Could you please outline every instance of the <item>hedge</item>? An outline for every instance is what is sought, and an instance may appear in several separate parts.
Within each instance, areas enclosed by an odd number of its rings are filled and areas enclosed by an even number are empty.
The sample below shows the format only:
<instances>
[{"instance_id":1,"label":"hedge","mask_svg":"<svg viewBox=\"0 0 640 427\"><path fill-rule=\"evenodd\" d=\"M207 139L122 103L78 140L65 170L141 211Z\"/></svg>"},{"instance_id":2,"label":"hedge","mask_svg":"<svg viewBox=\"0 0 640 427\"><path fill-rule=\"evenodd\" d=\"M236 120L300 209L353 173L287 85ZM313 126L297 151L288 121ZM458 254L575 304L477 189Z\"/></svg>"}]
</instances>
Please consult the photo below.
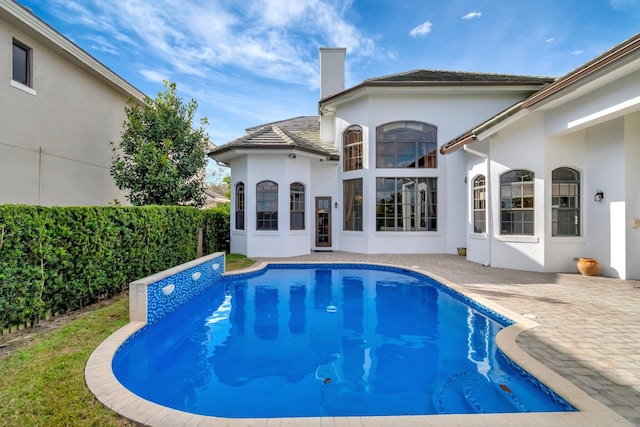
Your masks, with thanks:
<instances>
[{"instance_id":1,"label":"hedge","mask_svg":"<svg viewBox=\"0 0 640 427\"><path fill-rule=\"evenodd\" d=\"M69 312L122 292L131 281L196 258L198 229L204 227L203 252L226 251L229 237L229 217L228 208L204 210L188 207L149 206L145 207L50 207L11 205L0 205L0 333L16 325L33 325L47 316Z\"/></svg>"}]
</instances>

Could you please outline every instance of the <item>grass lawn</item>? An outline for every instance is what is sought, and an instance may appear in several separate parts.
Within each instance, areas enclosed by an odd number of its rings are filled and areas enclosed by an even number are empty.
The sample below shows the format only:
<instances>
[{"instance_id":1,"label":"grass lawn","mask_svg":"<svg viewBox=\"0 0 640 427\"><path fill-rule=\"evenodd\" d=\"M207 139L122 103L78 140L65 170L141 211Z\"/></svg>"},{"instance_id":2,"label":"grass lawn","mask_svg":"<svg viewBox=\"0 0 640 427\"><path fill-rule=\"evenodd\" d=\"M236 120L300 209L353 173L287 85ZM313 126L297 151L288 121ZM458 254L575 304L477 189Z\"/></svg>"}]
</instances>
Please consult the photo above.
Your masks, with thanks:
<instances>
[{"instance_id":1,"label":"grass lawn","mask_svg":"<svg viewBox=\"0 0 640 427\"><path fill-rule=\"evenodd\" d=\"M113 299L110 304L84 313L60 328L37 334L31 343L0 359L0 426L130 426L134 424L120 417L97 401L85 386L84 379L84 369L89 356L100 343L116 330L128 322L128 299L125 295ZM226 271L251 266L255 262L243 256L233 254L226 257Z\"/></svg>"}]
</instances>

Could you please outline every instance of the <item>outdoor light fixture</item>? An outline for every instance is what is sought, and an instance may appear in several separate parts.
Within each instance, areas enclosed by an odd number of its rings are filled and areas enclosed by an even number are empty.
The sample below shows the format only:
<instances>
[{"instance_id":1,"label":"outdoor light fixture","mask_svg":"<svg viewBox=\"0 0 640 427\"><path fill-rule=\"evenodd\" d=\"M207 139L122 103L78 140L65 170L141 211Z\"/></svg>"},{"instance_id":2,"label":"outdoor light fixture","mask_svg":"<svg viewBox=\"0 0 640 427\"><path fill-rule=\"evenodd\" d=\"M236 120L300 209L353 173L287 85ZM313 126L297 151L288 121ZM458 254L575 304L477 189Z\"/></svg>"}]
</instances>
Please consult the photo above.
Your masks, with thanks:
<instances>
[{"instance_id":1,"label":"outdoor light fixture","mask_svg":"<svg viewBox=\"0 0 640 427\"><path fill-rule=\"evenodd\" d=\"M294 159L296 158L296 154L295 153L291 153L287 155L289 156L287 157Z\"/></svg>"},{"instance_id":2,"label":"outdoor light fixture","mask_svg":"<svg viewBox=\"0 0 640 427\"><path fill-rule=\"evenodd\" d=\"M603 200L604 196L603 191L599 190L597 190L594 196L594 201L596 202L600 202Z\"/></svg>"},{"instance_id":3,"label":"outdoor light fixture","mask_svg":"<svg viewBox=\"0 0 640 427\"><path fill-rule=\"evenodd\" d=\"M338 202L335 202L334 205L334 206L337 210L338 206Z\"/></svg>"}]
</instances>

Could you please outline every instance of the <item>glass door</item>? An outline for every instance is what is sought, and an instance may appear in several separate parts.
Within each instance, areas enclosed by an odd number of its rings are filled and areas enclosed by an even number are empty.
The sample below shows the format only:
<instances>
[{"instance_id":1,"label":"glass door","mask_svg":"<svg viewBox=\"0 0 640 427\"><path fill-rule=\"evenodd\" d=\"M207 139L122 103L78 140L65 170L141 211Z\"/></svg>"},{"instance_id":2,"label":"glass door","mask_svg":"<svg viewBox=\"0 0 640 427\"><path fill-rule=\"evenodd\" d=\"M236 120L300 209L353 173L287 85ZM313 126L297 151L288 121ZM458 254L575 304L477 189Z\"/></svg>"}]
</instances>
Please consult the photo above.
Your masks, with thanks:
<instances>
[{"instance_id":1,"label":"glass door","mask_svg":"<svg viewBox=\"0 0 640 427\"><path fill-rule=\"evenodd\" d=\"M331 247L331 197L316 197L315 202L316 233L316 247Z\"/></svg>"}]
</instances>

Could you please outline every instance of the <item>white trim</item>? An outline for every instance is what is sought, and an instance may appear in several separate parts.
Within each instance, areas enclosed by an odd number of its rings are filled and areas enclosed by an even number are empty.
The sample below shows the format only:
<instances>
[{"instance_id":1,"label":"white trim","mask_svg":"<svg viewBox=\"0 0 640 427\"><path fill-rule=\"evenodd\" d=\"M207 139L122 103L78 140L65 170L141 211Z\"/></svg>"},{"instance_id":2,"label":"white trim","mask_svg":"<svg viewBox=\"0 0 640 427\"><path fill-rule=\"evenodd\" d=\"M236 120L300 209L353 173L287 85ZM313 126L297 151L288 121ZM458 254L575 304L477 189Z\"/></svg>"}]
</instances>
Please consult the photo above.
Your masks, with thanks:
<instances>
[{"instance_id":1,"label":"white trim","mask_svg":"<svg viewBox=\"0 0 640 427\"><path fill-rule=\"evenodd\" d=\"M533 236L511 235L501 235L495 237L496 240L504 242L523 243L539 243L539 236Z\"/></svg>"},{"instance_id":2,"label":"white trim","mask_svg":"<svg viewBox=\"0 0 640 427\"><path fill-rule=\"evenodd\" d=\"M471 239L482 240L486 240L488 236L487 233L472 233L467 236Z\"/></svg>"},{"instance_id":3,"label":"white trim","mask_svg":"<svg viewBox=\"0 0 640 427\"><path fill-rule=\"evenodd\" d=\"M31 95L36 96L36 90L32 88L16 81L12 79L10 81L10 85L13 87L25 92Z\"/></svg>"}]
</instances>

